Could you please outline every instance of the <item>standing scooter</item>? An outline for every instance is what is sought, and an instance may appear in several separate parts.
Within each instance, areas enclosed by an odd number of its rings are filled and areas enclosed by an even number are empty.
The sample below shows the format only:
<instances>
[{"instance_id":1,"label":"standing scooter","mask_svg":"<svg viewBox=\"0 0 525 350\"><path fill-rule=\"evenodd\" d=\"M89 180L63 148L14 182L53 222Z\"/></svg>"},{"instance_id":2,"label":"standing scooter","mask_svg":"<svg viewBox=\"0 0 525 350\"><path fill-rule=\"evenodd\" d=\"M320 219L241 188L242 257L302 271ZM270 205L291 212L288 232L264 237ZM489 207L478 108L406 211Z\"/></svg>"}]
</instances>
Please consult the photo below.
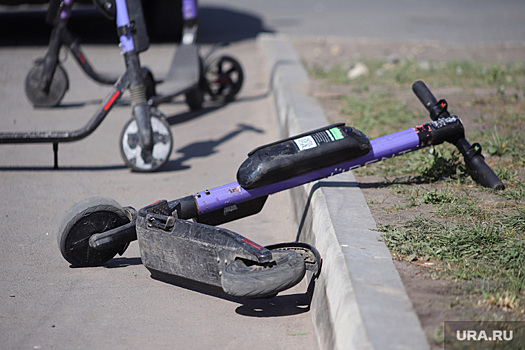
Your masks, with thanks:
<instances>
[{"instance_id":1,"label":"standing scooter","mask_svg":"<svg viewBox=\"0 0 525 350\"><path fill-rule=\"evenodd\" d=\"M234 57L224 55L208 61L214 48L209 52L204 60L199 57L196 43L197 31L197 0L183 0L183 37L182 44L177 50L167 77L164 81L153 81L148 69L144 69L144 77L147 81L147 95L148 99L156 95L155 84L160 83L165 83L159 91L159 96L155 96L149 103L155 106L163 102L171 101L175 97L186 92L186 101L191 110L201 109L205 91L209 94L212 100L231 101L241 89L243 82L243 74L242 67ZM34 107L54 107L60 104L69 87L69 80L65 69L59 60L59 54L62 46L66 45L82 70L93 80L102 84L113 85L119 78L100 74L94 69L81 49L78 39L67 28L74 0L50 0L45 22L53 27L49 42L48 50L43 58L36 59L25 80L25 94ZM115 20L116 14L116 5L114 0L92 0L95 5L108 19ZM198 85L200 89L193 89Z\"/></svg>"},{"instance_id":2,"label":"standing scooter","mask_svg":"<svg viewBox=\"0 0 525 350\"><path fill-rule=\"evenodd\" d=\"M216 48L225 45L221 43L213 46L204 58L199 55L199 48L197 44L198 20L197 22L198 12L197 0L182 0L182 42L177 46L166 78L158 82L155 93L149 100L149 105L156 106L162 103L170 101L177 96L184 94L187 103L191 110L201 110L205 92L214 100L220 100L224 102L231 102L242 87L244 76L240 63L231 56L221 56L213 59L209 59Z\"/></svg>"},{"instance_id":3,"label":"standing scooter","mask_svg":"<svg viewBox=\"0 0 525 350\"><path fill-rule=\"evenodd\" d=\"M147 89L146 93L148 104L157 116L163 116L157 108L160 104L169 102L179 95L184 95L186 103L193 111L202 109L205 93L209 94L212 99L225 103L232 101L239 92L242 86L244 77L243 71L239 62L231 56L220 56L207 62L216 47L213 47L203 60L199 54L199 48L196 42L198 29L197 16L197 0L182 0L182 43L177 46L166 78L155 85L153 75L149 72L145 74L145 81L152 82L146 85L153 88ZM129 121L122 131L120 145L121 153L127 165L133 169L139 171L146 165L141 155L143 151L141 146L137 141L137 126L134 119Z\"/></svg>"},{"instance_id":4,"label":"standing scooter","mask_svg":"<svg viewBox=\"0 0 525 350\"><path fill-rule=\"evenodd\" d=\"M161 200L137 211L131 207L122 207L112 199L101 197L90 198L73 206L65 216L59 230L58 241L61 253L68 262L78 267L99 266L125 251L130 242L138 240L142 262L156 278L180 277L220 288L231 296L256 298L272 296L298 283L309 269L316 278L321 271L321 257L314 247L302 242L284 243L264 247L234 232L214 226L258 213L263 207L268 195L432 145L450 142L461 152L474 180L484 186L498 190L504 189L503 183L485 162L478 143L472 145L466 140L463 126L459 118L448 113L446 100L437 101L422 81L413 84L413 90L430 113L432 122L369 141L364 134L354 128L337 124L262 146L250 152L247 158L237 171L237 181L171 201Z\"/></svg>"},{"instance_id":5,"label":"standing scooter","mask_svg":"<svg viewBox=\"0 0 525 350\"><path fill-rule=\"evenodd\" d=\"M95 71L80 47L78 40L67 28L67 24L71 15L71 11L73 4L73 0L51 0L46 15L46 23L54 27L49 40L49 46L44 58L40 58L36 59L33 66L29 71L26 77L25 84L25 92L28 99L34 107L54 107L60 104L69 87L69 80L66 72L59 60L59 54L63 45L67 46L78 64L87 75L94 80L102 84L112 85L117 81L118 77L112 77L101 74ZM93 1L104 11L100 11L110 16L115 14L115 5L110 3L106 6L99 4L99 1Z\"/></svg>"},{"instance_id":6,"label":"standing scooter","mask_svg":"<svg viewBox=\"0 0 525 350\"><path fill-rule=\"evenodd\" d=\"M126 90L130 91L133 117L132 122L134 129L133 139L127 143L134 142L137 150L132 158L124 158L125 163L136 171L153 171L158 169L168 161L172 146L172 135L168 124L157 110L148 105L146 95L147 83L153 79L146 79L145 74L140 64L139 54L147 49L149 44L141 6L140 0L116 0L116 24L121 50L124 60L126 69L123 75L119 77L110 93L104 100L102 104L84 127L73 131L16 132L0 133L0 143L53 143L54 167L58 169L58 143L63 142L73 142L84 138L91 134L100 124L123 95Z\"/></svg>"},{"instance_id":7,"label":"standing scooter","mask_svg":"<svg viewBox=\"0 0 525 350\"><path fill-rule=\"evenodd\" d=\"M242 84L242 70L239 63L225 71L222 65L207 66L205 71L210 72L212 80L209 84L202 76L202 66L198 57L193 56L194 64L190 68L189 59L178 59L177 56L187 56L183 54L175 54L174 66L181 63L181 68L171 69L174 73L165 83L170 84L178 84L177 79L182 81L179 88L161 96L155 92L155 81L149 69L141 67L139 55L150 47L140 0L93 0L98 2L101 8L106 9L109 17L114 13L121 51L124 58L126 70L116 81L112 90L92 117L84 127L71 131L13 132L0 133L0 144L27 143L52 143L54 155L54 168L58 169L58 144L62 142L74 142L89 136L101 123L127 90L130 92L133 117L125 126L121 134L120 143L121 154L126 165L137 172L149 172L158 170L167 163L172 150L173 140L171 130L163 114L156 108L159 104L170 100L180 94L186 94L189 107L200 108L202 104L202 97L209 86L214 86L215 99L222 96L224 100L231 100L239 91ZM47 62L51 68L61 67L57 64L58 51L49 49L57 56L48 59L49 53L44 60L42 71L50 74L50 90L55 94L53 86L60 85L53 74L48 71ZM188 23L194 23L191 32L196 35L196 2L192 0L185 0L184 4L191 4L195 6L188 13L186 19ZM55 31L67 33L65 26L68 21L60 21ZM193 41L186 46L192 49L184 49L180 52L190 51L196 52L196 47ZM69 4L63 8L70 10L71 0L63 0ZM185 73L192 77L185 79ZM225 62L230 63L228 55ZM42 82L46 79L42 74ZM58 38L55 44L59 46Z\"/></svg>"}]
</instances>

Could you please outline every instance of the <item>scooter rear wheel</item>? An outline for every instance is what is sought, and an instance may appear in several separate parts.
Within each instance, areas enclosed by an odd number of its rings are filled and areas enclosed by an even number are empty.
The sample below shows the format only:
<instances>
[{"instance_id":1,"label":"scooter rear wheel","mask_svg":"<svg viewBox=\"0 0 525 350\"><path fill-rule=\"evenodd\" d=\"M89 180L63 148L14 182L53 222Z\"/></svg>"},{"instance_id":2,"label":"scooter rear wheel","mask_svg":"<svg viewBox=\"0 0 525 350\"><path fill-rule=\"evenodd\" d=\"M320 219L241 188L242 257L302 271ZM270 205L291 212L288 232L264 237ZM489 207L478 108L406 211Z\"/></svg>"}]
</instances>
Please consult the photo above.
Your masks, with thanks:
<instances>
[{"instance_id":1,"label":"scooter rear wheel","mask_svg":"<svg viewBox=\"0 0 525 350\"><path fill-rule=\"evenodd\" d=\"M93 234L105 232L130 222L125 210L115 201L109 198L103 197L93 197L84 200L73 206L66 214L62 221L58 234L58 243L62 256L71 264L78 267L88 267L99 266L110 260L118 253L122 253L128 245L124 245L118 249L102 250L97 250L89 246L89 239Z\"/></svg>"},{"instance_id":2,"label":"scooter rear wheel","mask_svg":"<svg viewBox=\"0 0 525 350\"><path fill-rule=\"evenodd\" d=\"M186 103L190 108L191 111L197 111L202 109L204 101L204 97L205 91L199 86L197 86L197 87L185 93L185 99Z\"/></svg>"},{"instance_id":3,"label":"scooter rear wheel","mask_svg":"<svg viewBox=\"0 0 525 350\"><path fill-rule=\"evenodd\" d=\"M162 114L157 109L152 109L151 124L153 135L153 149L149 151L142 148L139 141L138 128L135 119L131 119L125 126L122 132L120 140L120 148L122 157L128 167L137 172L152 172L158 170L168 162L173 146L173 139L170 127Z\"/></svg>"},{"instance_id":4,"label":"scooter rear wheel","mask_svg":"<svg viewBox=\"0 0 525 350\"><path fill-rule=\"evenodd\" d=\"M213 59L206 67L205 77L207 82L207 92L213 100L218 100L226 103L232 101L241 89L243 82L244 76L242 68L239 62L233 57L224 55Z\"/></svg>"},{"instance_id":5,"label":"scooter rear wheel","mask_svg":"<svg viewBox=\"0 0 525 350\"><path fill-rule=\"evenodd\" d=\"M221 284L224 291L229 294L238 297L257 298L261 298L274 296L281 291L288 289L300 282L304 276L306 269L304 260L300 254L294 251L284 250L272 250L273 260L269 263L261 265L254 262L241 259L237 259L226 267L223 272L221 278Z\"/></svg>"},{"instance_id":6,"label":"scooter rear wheel","mask_svg":"<svg viewBox=\"0 0 525 350\"><path fill-rule=\"evenodd\" d=\"M54 107L59 105L69 87L69 81L65 70L61 64L57 64L49 87L49 91L47 93L39 88L43 71L44 63L38 60L29 71L26 77L25 84L25 92L28 99L34 107Z\"/></svg>"}]
</instances>

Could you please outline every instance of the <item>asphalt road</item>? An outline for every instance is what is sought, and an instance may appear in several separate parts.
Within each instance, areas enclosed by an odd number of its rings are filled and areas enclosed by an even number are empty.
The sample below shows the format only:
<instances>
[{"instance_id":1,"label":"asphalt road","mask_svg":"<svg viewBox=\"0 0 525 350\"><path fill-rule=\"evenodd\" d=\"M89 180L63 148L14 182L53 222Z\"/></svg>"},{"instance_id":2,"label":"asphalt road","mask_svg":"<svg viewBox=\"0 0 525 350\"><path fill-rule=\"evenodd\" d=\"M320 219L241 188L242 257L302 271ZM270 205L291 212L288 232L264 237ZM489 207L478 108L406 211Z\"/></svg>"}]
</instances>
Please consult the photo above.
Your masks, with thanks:
<instances>
[{"instance_id":1,"label":"asphalt road","mask_svg":"<svg viewBox=\"0 0 525 350\"><path fill-rule=\"evenodd\" d=\"M125 167L118 148L120 131L131 116L129 104L118 105L95 132L83 141L58 146L60 170L54 170L51 144L0 145L0 338L4 349L316 349L317 341L309 312L309 301L305 282L275 298L254 301L224 298L197 288L187 288L152 279L149 272L142 264L136 241L123 255L98 268L72 268L61 256L57 246L57 230L64 213L79 200L96 195L108 196L123 204L139 208L160 199L175 199L235 180L236 170L251 149L279 138L273 103L267 94L269 74L264 64L264 56L254 40L226 47L223 52L237 57L243 64L246 75L245 85L236 101L224 107L209 105L200 113L188 113L186 105L180 100L160 107L167 116L175 139L171 160L161 172L150 174L133 173ZM71 130L83 126L109 91L108 87L95 84L86 78L71 58L64 63L70 80L70 88L60 108L35 110L28 104L23 91L24 78L33 60L44 53L45 47L31 46L9 47L0 47L0 131ZM289 195L285 193L270 197L262 213L225 226L263 245L294 240L297 228L293 222ZM85 46L86 55L101 72L121 73L124 66L118 47L110 45ZM141 58L159 77L166 73L173 51L173 45L155 45Z\"/></svg>"},{"instance_id":2,"label":"asphalt road","mask_svg":"<svg viewBox=\"0 0 525 350\"><path fill-rule=\"evenodd\" d=\"M252 40L261 32L272 32L295 36L333 36L353 38L404 41L431 41L445 44L464 45L525 44L525 3L521 0L442 0L438 2L430 0L325 0L321 1L311 0L264 1L254 0L199 0L199 38L201 42ZM16 7L0 6L0 45L4 42L20 44L28 43L46 45L49 31L38 11L45 11L45 4L27 7ZM76 15L70 26L75 32L81 34L82 41L116 41L113 24L102 17L86 16L86 11L78 11L82 15ZM158 24L164 21L155 20L149 23L153 41L163 37L169 37L172 30L171 23L165 28ZM17 17L12 16L13 12L18 13Z\"/></svg>"},{"instance_id":3,"label":"asphalt road","mask_svg":"<svg viewBox=\"0 0 525 350\"><path fill-rule=\"evenodd\" d=\"M345 37L402 41L407 40L430 40L448 44L465 45L480 45L500 43L525 43L525 3L521 0L442 0L438 2L430 0L326 0L320 1L312 0L263 1L255 0L201 0L202 16L202 25L206 26L206 18L215 26L215 15L220 14L224 20L212 34L217 36L235 27L235 23L243 23L244 27L249 26L250 30L272 31L295 36L312 35L341 36Z\"/></svg>"}]
</instances>

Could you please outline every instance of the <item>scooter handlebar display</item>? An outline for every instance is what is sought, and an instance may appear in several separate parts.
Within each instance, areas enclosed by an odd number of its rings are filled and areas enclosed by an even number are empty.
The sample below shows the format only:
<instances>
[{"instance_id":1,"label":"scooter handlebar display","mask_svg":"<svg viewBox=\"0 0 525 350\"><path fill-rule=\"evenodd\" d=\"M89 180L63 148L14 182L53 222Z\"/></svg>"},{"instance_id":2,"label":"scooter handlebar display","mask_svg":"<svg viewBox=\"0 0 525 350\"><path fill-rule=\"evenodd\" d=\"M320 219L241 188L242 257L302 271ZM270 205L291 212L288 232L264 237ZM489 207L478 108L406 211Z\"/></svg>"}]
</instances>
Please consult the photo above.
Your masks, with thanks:
<instances>
[{"instance_id":1,"label":"scooter handlebar display","mask_svg":"<svg viewBox=\"0 0 525 350\"><path fill-rule=\"evenodd\" d=\"M502 191L505 187L503 183L486 162L481 152L482 148L480 143L470 144L465 137L461 137L454 140L448 140L455 145L463 156L466 164L471 174L472 178L482 186ZM421 102L429 112L431 119L435 121L439 119L449 117L448 106L447 102L443 100L438 101L423 81L419 80L412 85L412 90Z\"/></svg>"}]
</instances>

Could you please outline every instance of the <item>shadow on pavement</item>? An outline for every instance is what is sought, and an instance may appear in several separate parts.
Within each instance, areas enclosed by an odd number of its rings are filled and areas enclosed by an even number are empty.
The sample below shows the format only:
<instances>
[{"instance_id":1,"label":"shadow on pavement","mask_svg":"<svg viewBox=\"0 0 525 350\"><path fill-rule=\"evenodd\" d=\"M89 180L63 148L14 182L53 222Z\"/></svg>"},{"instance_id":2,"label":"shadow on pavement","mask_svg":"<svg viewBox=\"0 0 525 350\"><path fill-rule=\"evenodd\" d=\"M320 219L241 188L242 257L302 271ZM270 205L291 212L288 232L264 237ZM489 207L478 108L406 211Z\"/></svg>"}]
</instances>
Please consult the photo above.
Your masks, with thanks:
<instances>
[{"instance_id":1,"label":"shadow on pavement","mask_svg":"<svg viewBox=\"0 0 525 350\"><path fill-rule=\"evenodd\" d=\"M279 295L269 298L252 299L236 297L226 294L220 287L210 285L192 280L156 271L152 271L151 277L156 280L199 293L241 304L235 310L237 314L250 317L278 317L296 315L304 313L309 311L312 297L315 286L315 279L310 282L305 293Z\"/></svg>"},{"instance_id":2,"label":"shadow on pavement","mask_svg":"<svg viewBox=\"0 0 525 350\"><path fill-rule=\"evenodd\" d=\"M258 133L264 133L264 131L249 125L243 124L238 124L237 128L218 138L194 142L183 147L174 152L181 155L179 158L171 160L159 171L170 171L187 169L191 167L183 163L189 160L195 158L207 157L217 152L216 147L229 140L246 131L250 131Z\"/></svg>"}]
</instances>

